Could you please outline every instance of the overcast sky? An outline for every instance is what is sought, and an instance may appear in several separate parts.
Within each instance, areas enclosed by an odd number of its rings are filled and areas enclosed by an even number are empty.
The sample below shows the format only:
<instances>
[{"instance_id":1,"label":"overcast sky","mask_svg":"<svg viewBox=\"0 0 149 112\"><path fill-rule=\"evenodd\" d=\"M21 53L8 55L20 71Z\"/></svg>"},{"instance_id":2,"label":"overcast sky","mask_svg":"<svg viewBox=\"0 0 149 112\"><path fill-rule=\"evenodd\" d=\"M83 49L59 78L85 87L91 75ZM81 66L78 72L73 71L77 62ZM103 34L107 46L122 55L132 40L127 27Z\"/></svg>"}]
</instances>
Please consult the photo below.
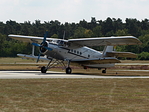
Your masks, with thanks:
<instances>
[{"instance_id":1,"label":"overcast sky","mask_svg":"<svg viewBox=\"0 0 149 112\"><path fill-rule=\"evenodd\" d=\"M96 18L96 20L106 20L107 17L116 18L121 18L124 22L126 18L135 18L139 20L144 20L145 18L149 18L149 0L0 0L0 12L1 10L0 16L0 20L1 22L5 22L11 20L21 23L25 21L29 21L33 22L36 20L41 20L41 22L55 20L61 21L59 22L63 23L67 22L71 23L73 22L77 23L81 20L85 19L86 21L90 21L92 16Z\"/></svg>"}]
</instances>

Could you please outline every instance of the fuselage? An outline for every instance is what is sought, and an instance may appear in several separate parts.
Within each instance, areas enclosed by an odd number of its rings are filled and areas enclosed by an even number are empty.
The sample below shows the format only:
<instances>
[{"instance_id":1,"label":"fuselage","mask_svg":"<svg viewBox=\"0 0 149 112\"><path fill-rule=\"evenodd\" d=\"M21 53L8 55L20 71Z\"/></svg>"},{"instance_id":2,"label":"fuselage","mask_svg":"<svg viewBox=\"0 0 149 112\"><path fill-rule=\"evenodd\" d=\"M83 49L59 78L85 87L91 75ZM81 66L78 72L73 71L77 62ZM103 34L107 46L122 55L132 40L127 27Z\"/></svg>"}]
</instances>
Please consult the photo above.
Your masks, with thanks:
<instances>
[{"instance_id":1,"label":"fuselage","mask_svg":"<svg viewBox=\"0 0 149 112\"><path fill-rule=\"evenodd\" d=\"M68 60L72 61L86 59L100 59L98 58L102 57L102 53L100 52L85 46L77 46L77 47L74 45L70 45L66 42L65 42L62 40L57 40L56 42L56 40L53 42L47 42L48 46L48 47L52 49L51 51L47 50L44 52L43 53L43 54L49 56L47 57L51 57L59 60Z\"/></svg>"},{"instance_id":2,"label":"fuselage","mask_svg":"<svg viewBox=\"0 0 149 112\"><path fill-rule=\"evenodd\" d=\"M46 54L48 58L53 58L59 60L68 61L68 60L72 62L76 62L80 63L81 61L82 60L100 60L100 58L103 58L103 53L99 51L95 50L85 46L80 46L67 43L67 41L61 40L55 40L51 42L47 42L47 47L51 48L53 50L46 50L43 52L42 52L45 56ZM87 63L83 64L80 64L85 67L86 65L86 67L95 68L100 68L98 69L103 68L112 67L116 64L114 63L108 64L92 63ZM78 62L79 60L80 62Z\"/></svg>"}]
</instances>

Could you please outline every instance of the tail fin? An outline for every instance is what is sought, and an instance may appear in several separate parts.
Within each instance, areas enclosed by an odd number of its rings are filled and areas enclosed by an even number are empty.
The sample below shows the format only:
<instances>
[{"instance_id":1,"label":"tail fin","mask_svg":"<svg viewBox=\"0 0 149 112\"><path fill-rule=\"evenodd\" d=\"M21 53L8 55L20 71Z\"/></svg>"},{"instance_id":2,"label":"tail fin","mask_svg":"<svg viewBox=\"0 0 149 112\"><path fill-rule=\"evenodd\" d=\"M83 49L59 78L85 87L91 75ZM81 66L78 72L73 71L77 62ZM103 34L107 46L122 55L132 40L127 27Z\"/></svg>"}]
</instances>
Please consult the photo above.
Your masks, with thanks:
<instances>
[{"instance_id":1,"label":"tail fin","mask_svg":"<svg viewBox=\"0 0 149 112\"><path fill-rule=\"evenodd\" d=\"M115 49L114 48L113 46L105 46L103 53L103 57L106 57L106 54L107 52L111 52Z\"/></svg>"}]
</instances>

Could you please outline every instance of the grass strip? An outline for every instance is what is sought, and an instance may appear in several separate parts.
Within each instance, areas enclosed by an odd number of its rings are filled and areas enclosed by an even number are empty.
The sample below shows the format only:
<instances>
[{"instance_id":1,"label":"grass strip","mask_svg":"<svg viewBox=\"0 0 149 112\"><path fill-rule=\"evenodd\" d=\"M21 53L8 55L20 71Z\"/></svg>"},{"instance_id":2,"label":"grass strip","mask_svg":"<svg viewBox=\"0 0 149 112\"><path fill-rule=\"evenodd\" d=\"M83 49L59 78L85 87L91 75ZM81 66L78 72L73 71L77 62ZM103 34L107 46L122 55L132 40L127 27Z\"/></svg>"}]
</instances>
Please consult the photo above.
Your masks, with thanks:
<instances>
[{"instance_id":1,"label":"grass strip","mask_svg":"<svg viewBox=\"0 0 149 112\"><path fill-rule=\"evenodd\" d=\"M34 112L42 111L45 112L101 112L144 112L148 111L149 107L148 108L149 102L149 86L148 88L149 79L24 79L22 80L0 80L0 111L9 112L17 111Z\"/></svg>"}]
</instances>

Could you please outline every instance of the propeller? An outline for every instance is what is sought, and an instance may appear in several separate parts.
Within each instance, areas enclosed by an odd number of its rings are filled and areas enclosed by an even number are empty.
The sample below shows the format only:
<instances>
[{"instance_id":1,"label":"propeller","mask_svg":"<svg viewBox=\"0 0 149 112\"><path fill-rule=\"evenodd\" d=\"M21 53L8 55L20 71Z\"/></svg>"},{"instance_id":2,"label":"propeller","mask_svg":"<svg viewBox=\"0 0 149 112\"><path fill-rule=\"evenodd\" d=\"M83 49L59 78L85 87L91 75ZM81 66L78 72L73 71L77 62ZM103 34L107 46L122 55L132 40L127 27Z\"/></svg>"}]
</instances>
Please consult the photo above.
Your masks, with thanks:
<instances>
[{"instance_id":1,"label":"propeller","mask_svg":"<svg viewBox=\"0 0 149 112\"><path fill-rule=\"evenodd\" d=\"M37 64L40 58L41 53L39 51L39 54L36 62Z\"/></svg>"},{"instance_id":2,"label":"propeller","mask_svg":"<svg viewBox=\"0 0 149 112\"><path fill-rule=\"evenodd\" d=\"M39 47L41 47L41 45L36 43L32 43L32 45Z\"/></svg>"},{"instance_id":3,"label":"propeller","mask_svg":"<svg viewBox=\"0 0 149 112\"><path fill-rule=\"evenodd\" d=\"M44 48L50 51L54 50L53 49L42 45L41 44L33 43L31 44L38 47L40 47Z\"/></svg>"},{"instance_id":4,"label":"propeller","mask_svg":"<svg viewBox=\"0 0 149 112\"><path fill-rule=\"evenodd\" d=\"M36 43L32 43L32 45L39 47L40 47L40 51L36 62L38 63L38 62L40 58L41 53L45 51L46 50L52 51L53 49L48 47L48 42L47 44L46 40L48 33L47 30L44 36L43 40L41 44Z\"/></svg>"},{"instance_id":5,"label":"propeller","mask_svg":"<svg viewBox=\"0 0 149 112\"><path fill-rule=\"evenodd\" d=\"M45 32L43 42L44 44L46 41L47 35L48 37L48 32L46 30L46 34Z\"/></svg>"}]
</instances>

